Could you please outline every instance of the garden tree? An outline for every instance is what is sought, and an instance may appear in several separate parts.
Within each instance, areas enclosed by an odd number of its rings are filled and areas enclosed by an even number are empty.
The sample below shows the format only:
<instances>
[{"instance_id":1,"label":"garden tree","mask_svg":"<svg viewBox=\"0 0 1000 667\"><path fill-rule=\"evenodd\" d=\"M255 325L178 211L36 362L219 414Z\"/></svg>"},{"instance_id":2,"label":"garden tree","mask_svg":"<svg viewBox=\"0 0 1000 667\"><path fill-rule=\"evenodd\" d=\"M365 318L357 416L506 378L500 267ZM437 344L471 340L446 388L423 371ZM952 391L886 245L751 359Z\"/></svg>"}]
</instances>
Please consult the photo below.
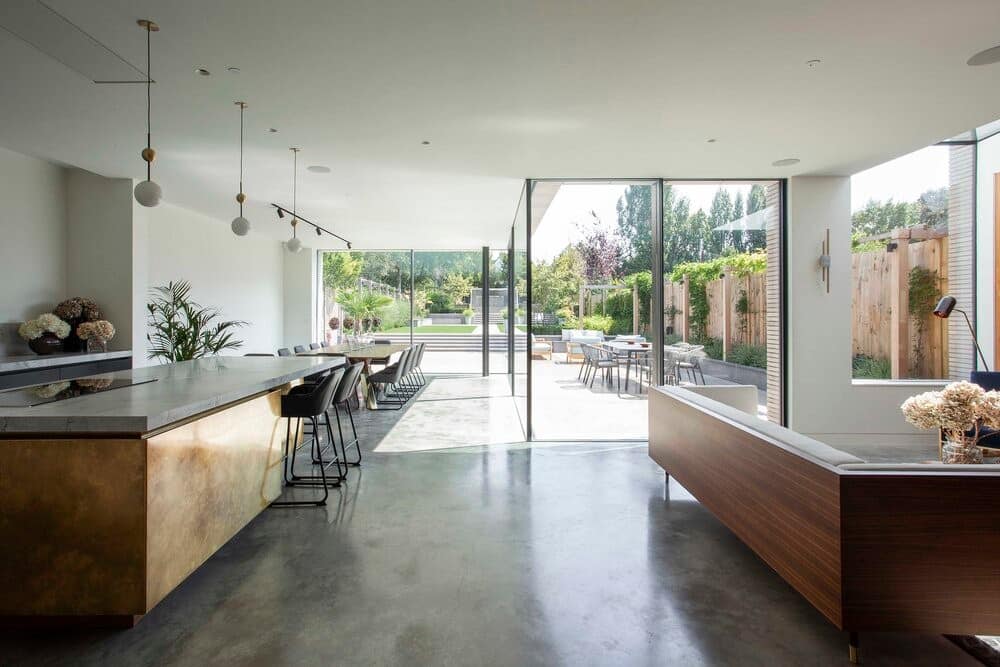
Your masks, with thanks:
<instances>
[{"instance_id":1,"label":"garden tree","mask_svg":"<svg viewBox=\"0 0 1000 667\"><path fill-rule=\"evenodd\" d=\"M440 289L448 298L452 305L464 304L466 299L471 299L471 294L473 287L473 281L465 275L457 273L450 273L444 277Z\"/></svg>"},{"instance_id":2,"label":"garden tree","mask_svg":"<svg viewBox=\"0 0 1000 667\"><path fill-rule=\"evenodd\" d=\"M532 264L532 302L534 312L541 313L554 314L562 308L571 307L577 301L580 288L583 282L584 269L582 259L576 247L568 246L550 262L541 261Z\"/></svg>"},{"instance_id":3,"label":"garden tree","mask_svg":"<svg viewBox=\"0 0 1000 667\"><path fill-rule=\"evenodd\" d=\"M710 256L717 256L734 247L733 232L729 231L713 231L718 227L734 220L733 215L733 205L729 192L721 186L715 193L709 212L709 217L711 229L710 237L706 240Z\"/></svg>"},{"instance_id":4,"label":"garden tree","mask_svg":"<svg viewBox=\"0 0 1000 667\"><path fill-rule=\"evenodd\" d=\"M855 238L870 236L890 231L896 229L917 226L920 222L920 211L918 203L908 202L894 202L891 198L885 202L870 200L863 209L855 212L852 216L852 232Z\"/></svg>"},{"instance_id":5,"label":"garden tree","mask_svg":"<svg viewBox=\"0 0 1000 667\"><path fill-rule=\"evenodd\" d=\"M580 255L584 269L584 274L587 280L593 283L604 282L610 282L617 277L621 259L621 251L619 241L608 232L595 211L590 211L591 219L589 228L578 222L578 226L584 235L583 240L575 245Z\"/></svg>"},{"instance_id":6,"label":"garden tree","mask_svg":"<svg viewBox=\"0 0 1000 667\"><path fill-rule=\"evenodd\" d=\"M627 186L616 207L618 234L622 240L622 259L619 271L623 274L635 273L649 267L652 256L652 188L646 185Z\"/></svg>"},{"instance_id":7,"label":"garden tree","mask_svg":"<svg viewBox=\"0 0 1000 667\"><path fill-rule=\"evenodd\" d=\"M741 232L742 240L742 245L741 252L753 252L766 249L766 230L746 230ZM748 194L746 205L746 215L761 211L766 208L766 188L760 184L753 184Z\"/></svg>"},{"instance_id":8,"label":"garden tree","mask_svg":"<svg viewBox=\"0 0 1000 667\"><path fill-rule=\"evenodd\" d=\"M919 220L920 224L930 227L942 227L947 224L948 216L948 188L943 187L936 189L928 190L921 194L917 201L919 208Z\"/></svg>"},{"instance_id":9,"label":"garden tree","mask_svg":"<svg viewBox=\"0 0 1000 667\"><path fill-rule=\"evenodd\" d=\"M744 217L744 205L742 192L737 191L736 196L733 201L731 213L731 220L736 221ZM744 245L749 238L749 234L742 230L735 230L732 232L733 238L733 244L738 253L743 250Z\"/></svg>"},{"instance_id":10,"label":"garden tree","mask_svg":"<svg viewBox=\"0 0 1000 667\"><path fill-rule=\"evenodd\" d=\"M662 209L664 216L663 228L664 232L664 272L669 272L676 264L697 259L702 245L703 230L692 224L692 218L690 214L690 201L684 197L678 197L672 185L664 184Z\"/></svg>"},{"instance_id":11,"label":"garden tree","mask_svg":"<svg viewBox=\"0 0 1000 667\"><path fill-rule=\"evenodd\" d=\"M361 274L362 268L362 258L354 256L351 252L327 252L323 254L323 285L334 299L338 290L354 288Z\"/></svg>"},{"instance_id":12,"label":"garden tree","mask_svg":"<svg viewBox=\"0 0 1000 667\"><path fill-rule=\"evenodd\" d=\"M757 184L753 184L747 197L746 212L748 214L763 210L766 206L766 191L763 185Z\"/></svg>"}]
</instances>

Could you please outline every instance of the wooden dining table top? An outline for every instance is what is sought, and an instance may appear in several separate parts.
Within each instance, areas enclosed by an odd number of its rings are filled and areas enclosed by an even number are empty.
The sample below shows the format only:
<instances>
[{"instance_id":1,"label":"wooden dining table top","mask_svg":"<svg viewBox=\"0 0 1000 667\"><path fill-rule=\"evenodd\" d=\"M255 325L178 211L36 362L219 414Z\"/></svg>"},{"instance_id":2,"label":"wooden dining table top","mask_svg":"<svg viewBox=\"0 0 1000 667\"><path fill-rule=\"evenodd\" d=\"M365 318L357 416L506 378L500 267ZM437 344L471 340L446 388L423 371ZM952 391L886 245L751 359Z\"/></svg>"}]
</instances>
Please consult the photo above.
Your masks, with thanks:
<instances>
[{"instance_id":1,"label":"wooden dining table top","mask_svg":"<svg viewBox=\"0 0 1000 667\"><path fill-rule=\"evenodd\" d=\"M355 360L364 360L383 359L410 348L410 344L373 344L362 347L352 348L346 344L334 345L319 349L300 353L296 356L340 356Z\"/></svg>"}]
</instances>

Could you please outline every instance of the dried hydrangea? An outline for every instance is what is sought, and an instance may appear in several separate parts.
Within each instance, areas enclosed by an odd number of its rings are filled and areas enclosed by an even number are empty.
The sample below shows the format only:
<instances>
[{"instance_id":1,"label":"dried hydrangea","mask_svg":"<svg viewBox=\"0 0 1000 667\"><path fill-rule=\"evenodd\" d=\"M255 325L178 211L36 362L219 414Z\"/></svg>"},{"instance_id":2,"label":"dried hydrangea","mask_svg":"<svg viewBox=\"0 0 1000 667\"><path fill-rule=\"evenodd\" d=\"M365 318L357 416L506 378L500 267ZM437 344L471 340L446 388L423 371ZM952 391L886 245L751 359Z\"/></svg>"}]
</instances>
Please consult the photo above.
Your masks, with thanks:
<instances>
[{"instance_id":1,"label":"dried hydrangea","mask_svg":"<svg viewBox=\"0 0 1000 667\"><path fill-rule=\"evenodd\" d=\"M938 417L941 428L950 431L965 431L974 428L979 414L980 403L985 392L981 387L966 381L950 383L940 393L940 404L938 408Z\"/></svg>"},{"instance_id":2,"label":"dried hydrangea","mask_svg":"<svg viewBox=\"0 0 1000 667\"><path fill-rule=\"evenodd\" d=\"M65 320L77 320L92 321L99 320L102 315L99 307L94 301L88 298L78 297L74 297L63 301L56 306L54 313Z\"/></svg>"},{"instance_id":3,"label":"dried hydrangea","mask_svg":"<svg viewBox=\"0 0 1000 667\"><path fill-rule=\"evenodd\" d=\"M989 391L984 393L980 401L979 408L979 416L983 425L996 430L1000 430L1000 392L994 391Z\"/></svg>"},{"instance_id":4,"label":"dried hydrangea","mask_svg":"<svg viewBox=\"0 0 1000 667\"><path fill-rule=\"evenodd\" d=\"M30 390L38 397L44 399L53 398L70 387L70 382L66 381L59 382L35 387Z\"/></svg>"},{"instance_id":5,"label":"dried hydrangea","mask_svg":"<svg viewBox=\"0 0 1000 667\"><path fill-rule=\"evenodd\" d=\"M901 409L906 420L918 428L923 429L939 428L938 408L940 404L940 392L927 392L909 398L902 404Z\"/></svg>"},{"instance_id":6,"label":"dried hydrangea","mask_svg":"<svg viewBox=\"0 0 1000 667\"><path fill-rule=\"evenodd\" d=\"M114 378L97 376L98 377L85 378L81 378L74 381L80 388L90 392L99 391L106 389L111 386Z\"/></svg>"},{"instance_id":7,"label":"dried hydrangea","mask_svg":"<svg viewBox=\"0 0 1000 667\"><path fill-rule=\"evenodd\" d=\"M79 338L86 340L93 338L106 341L112 339L115 334L115 328L111 323L105 320L100 320L92 322L86 322L82 323L78 326L76 331Z\"/></svg>"},{"instance_id":8,"label":"dried hydrangea","mask_svg":"<svg viewBox=\"0 0 1000 667\"><path fill-rule=\"evenodd\" d=\"M34 319L26 321L19 326L18 332L21 337L26 340L33 340L39 338L45 333L52 333L61 339L65 339L69 334L71 330L70 325L52 313L44 313Z\"/></svg>"}]
</instances>

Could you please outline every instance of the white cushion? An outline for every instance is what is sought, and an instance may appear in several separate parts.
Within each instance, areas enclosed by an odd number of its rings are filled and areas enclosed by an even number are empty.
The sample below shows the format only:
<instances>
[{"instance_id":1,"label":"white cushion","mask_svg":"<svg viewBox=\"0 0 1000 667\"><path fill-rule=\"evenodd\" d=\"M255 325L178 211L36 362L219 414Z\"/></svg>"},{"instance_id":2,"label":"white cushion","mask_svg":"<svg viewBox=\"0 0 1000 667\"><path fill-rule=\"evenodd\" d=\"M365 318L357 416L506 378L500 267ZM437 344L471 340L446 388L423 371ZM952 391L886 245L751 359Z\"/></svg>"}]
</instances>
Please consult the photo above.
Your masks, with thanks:
<instances>
[{"instance_id":1,"label":"white cushion","mask_svg":"<svg viewBox=\"0 0 1000 667\"><path fill-rule=\"evenodd\" d=\"M572 334L573 330L569 329L561 329L561 341L570 341L572 338Z\"/></svg>"}]
</instances>

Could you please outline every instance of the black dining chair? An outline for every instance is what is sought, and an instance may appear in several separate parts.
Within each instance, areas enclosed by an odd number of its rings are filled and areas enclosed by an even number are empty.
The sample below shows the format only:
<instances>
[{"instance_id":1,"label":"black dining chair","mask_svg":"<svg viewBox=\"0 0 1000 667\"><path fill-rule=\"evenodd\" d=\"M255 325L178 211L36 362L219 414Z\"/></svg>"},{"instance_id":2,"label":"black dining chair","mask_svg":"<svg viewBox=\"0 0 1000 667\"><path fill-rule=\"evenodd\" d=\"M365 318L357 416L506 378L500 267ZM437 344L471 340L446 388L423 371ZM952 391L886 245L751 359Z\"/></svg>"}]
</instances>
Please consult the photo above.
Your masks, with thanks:
<instances>
[{"instance_id":1,"label":"black dining chair","mask_svg":"<svg viewBox=\"0 0 1000 667\"><path fill-rule=\"evenodd\" d=\"M292 352L287 348L281 348L277 350L277 353L279 357L289 357L293 356Z\"/></svg>"},{"instance_id":2,"label":"black dining chair","mask_svg":"<svg viewBox=\"0 0 1000 667\"><path fill-rule=\"evenodd\" d=\"M314 342L309 344L309 349L312 350L318 350L322 348L321 344L317 342Z\"/></svg>"},{"instance_id":3,"label":"black dining chair","mask_svg":"<svg viewBox=\"0 0 1000 667\"><path fill-rule=\"evenodd\" d=\"M403 380L407 372L410 357L412 353L411 348L402 352L399 360L380 371L369 376L368 381L374 386L383 385L383 396L379 399L380 403L378 410L400 410L411 395L403 386ZM381 403L386 403L391 407L381 407Z\"/></svg>"},{"instance_id":4,"label":"black dining chair","mask_svg":"<svg viewBox=\"0 0 1000 667\"><path fill-rule=\"evenodd\" d=\"M295 354L299 354L307 352L308 350L305 346L301 345L295 345L293 349Z\"/></svg>"},{"instance_id":5,"label":"black dining chair","mask_svg":"<svg viewBox=\"0 0 1000 667\"><path fill-rule=\"evenodd\" d=\"M272 359L275 355L271 353L247 353L243 356L248 357L272 357Z\"/></svg>"},{"instance_id":6,"label":"black dining chair","mask_svg":"<svg viewBox=\"0 0 1000 667\"><path fill-rule=\"evenodd\" d=\"M319 417L325 414L330 405L344 374L343 369L338 369L319 383L310 385L299 385L281 397L281 418L286 419L286 435L282 460L283 477L285 486L321 487L323 491L322 496L315 500L273 501L271 507L325 506L329 493L329 488L339 486L346 475L346 469L342 474L340 468L342 461L336 450L336 445L330 423L326 419L327 445L321 443ZM296 452L307 444L310 448L313 462L319 467L319 475L298 475L295 471ZM299 443L300 428L304 419L311 427L311 436ZM331 477L326 476L327 468L337 465L337 473ZM323 457L326 452L332 452L332 458L326 462ZM292 420L296 421L294 436L291 429Z\"/></svg>"}]
</instances>

